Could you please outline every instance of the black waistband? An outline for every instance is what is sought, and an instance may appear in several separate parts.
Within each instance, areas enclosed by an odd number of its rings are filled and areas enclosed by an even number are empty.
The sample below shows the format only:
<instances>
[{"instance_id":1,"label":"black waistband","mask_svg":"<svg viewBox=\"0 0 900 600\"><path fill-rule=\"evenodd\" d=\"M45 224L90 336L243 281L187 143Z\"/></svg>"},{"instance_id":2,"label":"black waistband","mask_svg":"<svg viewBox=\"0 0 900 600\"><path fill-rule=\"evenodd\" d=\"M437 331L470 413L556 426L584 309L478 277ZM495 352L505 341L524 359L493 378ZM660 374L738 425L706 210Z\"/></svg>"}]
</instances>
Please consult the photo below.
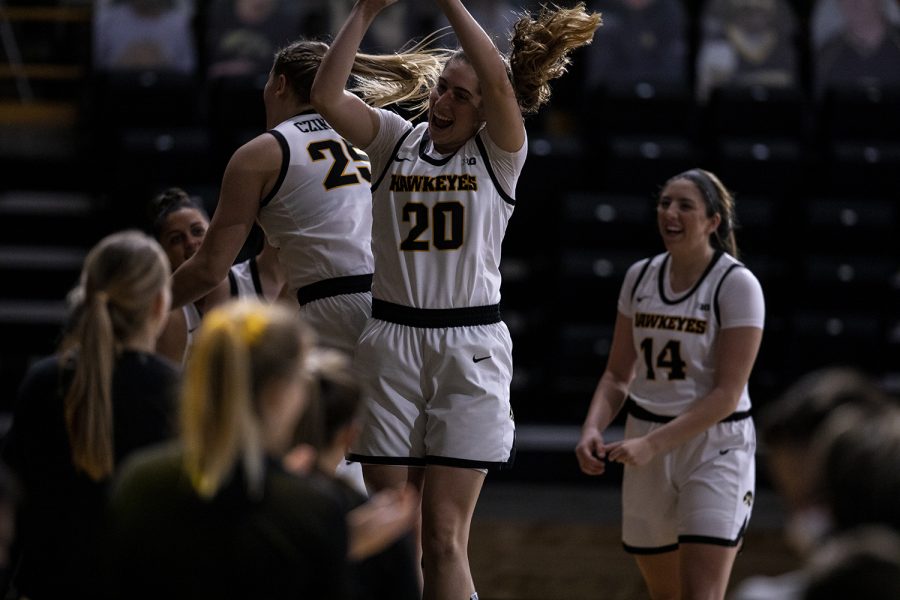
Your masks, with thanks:
<instances>
[{"instance_id":1,"label":"black waistband","mask_svg":"<svg viewBox=\"0 0 900 600\"><path fill-rule=\"evenodd\" d=\"M641 407L630 397L626 401L624 407L628 414L638 419L651 422L662 423L668 423L677 417L671 416L659 415L651 412ZM737 411L718 422L730 422L742 420L751 417L750 411Z\"/></svg>"},{"instance_id":2,"label":"black waistband","mask_svg":"<svg viewBox=\"0 0 900 600\"><path fill-rule=\"evenodd\" d=\"M317 300L339 295L368 292L371 290L373 275L369 274L339 277L323 280L297 289L297 297L301 306Z\"/></svg>"},{"instance_id":3,"label":"black waistband","mask_svg":"<svg viewBox=\"0 0 900 600\"><path fill-rule=\"evenodd\" d=\"M408 326L424 328L436 328L474 326L492 324L501 321L499 305L493 305L446 309L426 309L404 306L377 299L372 300L372 316L377 319Z\"/></svg>"}]
</instances>

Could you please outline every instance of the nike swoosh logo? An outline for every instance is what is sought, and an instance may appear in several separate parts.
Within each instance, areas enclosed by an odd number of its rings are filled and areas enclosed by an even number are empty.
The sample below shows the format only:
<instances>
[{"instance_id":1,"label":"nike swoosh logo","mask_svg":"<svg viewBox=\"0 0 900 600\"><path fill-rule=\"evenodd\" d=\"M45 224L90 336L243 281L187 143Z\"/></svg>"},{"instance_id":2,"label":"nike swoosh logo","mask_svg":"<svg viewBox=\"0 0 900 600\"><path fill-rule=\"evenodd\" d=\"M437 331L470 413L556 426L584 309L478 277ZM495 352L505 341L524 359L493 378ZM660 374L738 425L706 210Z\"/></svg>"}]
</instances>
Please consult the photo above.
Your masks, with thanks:
<instances>
[{"instance_id":1,"label":"nike swoosh logo","mask_svg":"<svg viewBox=\"0 0 900 600\"><path fill-rule=\"evenodd\" d=\"M473 362L476 363L486 360L492 357L489 355L481 357L477 357L473 354Z\"/></svg>"}]
</instances>

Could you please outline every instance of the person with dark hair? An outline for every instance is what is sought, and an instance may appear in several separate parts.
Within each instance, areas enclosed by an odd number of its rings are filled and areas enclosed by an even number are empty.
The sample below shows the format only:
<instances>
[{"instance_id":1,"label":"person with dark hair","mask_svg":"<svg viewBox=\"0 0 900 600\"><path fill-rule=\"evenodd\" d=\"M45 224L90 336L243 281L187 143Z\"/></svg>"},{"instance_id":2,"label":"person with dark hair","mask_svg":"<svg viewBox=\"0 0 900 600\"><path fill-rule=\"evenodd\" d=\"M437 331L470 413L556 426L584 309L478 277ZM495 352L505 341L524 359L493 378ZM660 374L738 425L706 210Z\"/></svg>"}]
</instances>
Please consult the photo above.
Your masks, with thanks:
<instances>
[{"instance_id":1,"label":"person with dark hair","mask_svg":"<svg viewBox=\"0 0 900 600\"><path fill-rule=\"evenodd\" d=\"M895 600L900 597L900 532L893 528L881 526L863 526L841 533L829 540L815 554L808 567L808 583L802 596L797 600L844 600L850 598L864 598L868 600Z\"/></svg>"},{"instance_id":2,"label":"person with dark hair","mask_svg":"<svg viewBox=\"0 0 900 600\"><path fill-rule=\"evenodd\" d=\"M865 410L853 405L839 408L824 424L812 446L811 468L814 485L814 494L827 510L831 530L838 532L869 524L882 524L900 532L900 502L895 501L900 495L900 408L895 402L881 411Z\"/></svg>"},{"instance_id":3,"label":"person with dark hair","mask_svg":"<svg viewBox=\"0 0 900 600\"><path fill-rule=\"evenodd\" d=\"M278 250L264 241L260 252L248 259L230 266L225 277L204 296L173 310L166 327L157 344L157 351L174 361L184 363L189 355L194 333L201 323L203 313L231 298L242 297L259 297L271 302L279 298L284 286L284 272L278 260ZM210 225L208 214L201 203L181 188L172 187L159 194L153 201L151 231L166 252L174 271L192 257L199 249Z\"/></svg>"},{"instance_id":4,"label":"person with dark hair","mask_svg":"<svg viewBox=\"0 0 900 600\"><path fill-rule=\"evenodd\" d=\"M766 460L777 492L784 499L787 510L786 539L802 560L801 568L774 576L756 576L745 579L729 596L730 600L791 600L857 597L864 598L897 597L888 593L897 582L899 554L888 560L892 537L900 533L900 505L895 500L900 488L900 404L870 377L854 367L831 367L814 370L796 381L760 415L760 431ZM864 588L879 579L879 585Z\"/></svg>"},{"instance_id":5,"label":"person with dark hair","mask_svg":"<svg viewBox=\"0 0 900 600\"><path fill-rule=\"evenodd\" d=\"M761 342L764 318L764 298L757 278L738 261L735 237L735 206L733 196L712 172L693 168L668 179L657 201L657 224L666 252L631 265L622 284L611 351L588 411L575 452L582 471L590 476L605 473L607 460L625 464L622 495L624 548L634 555L652 598L722 598L751 513L755 489L755 434L747 383ZM605 442L603 432L622 409L628 413L624 441Z\"/></svg>"},{"instance_id":6,"label":"person with dark hair","mask_svg":"<svg viewBox=\"0 0 900 600\"><path fill-rule=\"evenodd\" d=\"M173 187L165 190L156 196L151 203L151 233L160 244L168 257L173 271L192 256L198 249L209 226L209 217L203 205L181 188ZM179 364L184 364L189 355L194 333L201 323L203 311L228 298L227 283L223 280L206 295L187 305L180 307L173 306L165 327L157 342L157 353Z\"/></svg>"},{"instance_id":7,"label":"person with dark hair","mask_svg":"<svg viewBox=\"0 0 900 600\"><path fill-rule=\"evenodd\" d=\"M107 484L120 463L136 449L170 438L174 430L173 416L175 388L179 378L176 365L154 354L155 342L166 321L169 305L169 261L157 242L141 232L129 231L105 237L87 254L75 298L80 304L61 352L32 365L23 380L2 455L21 483L25 495L20 514L18 535L19 563L13 584L18 593L33 599L94 597L99 590L97 555L99 549Z\"/></svg>"},{"instance_id":8,"label":"person with dark hair","mask_svg":"<svg viewBox=\"0 0 900 600\"><path fill-rule=\"evenodd\" d=\"M372 107L346 87L351 74L360 89L395 89L408 78L401 71L359 76L353 70L364 37L378 15L396 0L358 0L322 61L311 90L310 101L329 124L372 159L372 247L375 259L372 316L360 338L355 359L373 394L362 434L353 446L350 459L361 462L368 487L378 490L412 482L422 491L420 540L425 598L477 597L466 553L471 518L488 468L502 468L512 461L514 427L508 392L512 374L511 339L499 312L501 244L515 204L515 187L528 152L523 115L535 113L550 97L549 81L565 73L571 51L591 42L601 16L586 12L583 4L520 16L510 37L511 56L505 58L459 0L437 0L462 48L418 53L424 60L439 58L433 78L406 99L427 110L427 119L417 124L392 111Z\"/></svg>"},{"instance_id":9,"label":"person with dark hair","mask_svg":"<svg viewBox=\"0 0 900 600\"><path fill-rule=\"evenodd\" d=\"M799 554L807 554L819 541L826 520L816 495L813 474L812 453L813 443L822 426L838 408L848 405L873 416L892 404L891 398L866 375L858 370L846 367L829 367L812 371L796 381L774 402L766 406L759 416L759 430L765 462L776 490L783 499L787 509L787 521L785 532L789 543Z\"/></svg>"}]
</instances>

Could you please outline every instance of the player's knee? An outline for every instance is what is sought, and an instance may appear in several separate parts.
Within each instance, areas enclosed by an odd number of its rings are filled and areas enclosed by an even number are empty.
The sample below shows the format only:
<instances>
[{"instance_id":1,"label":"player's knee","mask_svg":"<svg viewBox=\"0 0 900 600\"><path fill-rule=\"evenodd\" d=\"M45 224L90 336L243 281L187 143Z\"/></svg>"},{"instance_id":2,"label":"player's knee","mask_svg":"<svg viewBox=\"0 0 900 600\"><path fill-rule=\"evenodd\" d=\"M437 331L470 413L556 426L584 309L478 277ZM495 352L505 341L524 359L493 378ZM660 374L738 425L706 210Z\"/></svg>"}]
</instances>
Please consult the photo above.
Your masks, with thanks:
<instances>
[{"instance_id":1,"label":"player's knee","mask_svg":"<svg viewBox=\"0 0 900 600\"><path fill-rule=\"evenodd\" d=\"M452 560L464 555L466 547L466 542L463 529L450 523L436 523L423 528L422 539L423 552L427 560L442 561Z\"/></svg>"}]
</instances>

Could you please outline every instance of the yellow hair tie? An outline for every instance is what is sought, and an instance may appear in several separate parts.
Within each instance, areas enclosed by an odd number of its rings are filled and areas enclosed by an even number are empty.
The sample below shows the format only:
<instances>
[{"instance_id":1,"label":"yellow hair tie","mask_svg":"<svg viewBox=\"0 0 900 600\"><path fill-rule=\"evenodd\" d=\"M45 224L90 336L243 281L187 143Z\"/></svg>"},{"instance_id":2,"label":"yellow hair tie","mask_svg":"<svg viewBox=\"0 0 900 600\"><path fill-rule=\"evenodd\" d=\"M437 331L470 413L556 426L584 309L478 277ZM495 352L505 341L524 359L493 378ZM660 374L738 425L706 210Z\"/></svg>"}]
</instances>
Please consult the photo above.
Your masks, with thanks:
<instances>
[{"instance_id":1,"label":"yellow hair tie","mask_svg":"<svg viewBox=\"0 0 900 600\"><path fill-rule=\"evenodd\" d=\"M219 329L227 330L234 327L226 311L216 310L205 315L203 322L203 328L208 331Z\"/></svg>"},{"instance_id":2,"label":"yellow hair tie","mask_svg":"<svg viewBox=\"0 0 900 600\"><path fill-rule=\"evenodd\" d=\"M243 325L242 332L242 337L245 343L249 346L253 346L257 342L264 332L267 327L269 321L266 315L259 311L254 311L246 315Z\"/></svg>"},{"instance_id":3,"label":"yellow hair tie","mask_svg":"<svg viewBox=\"0 0 900 600\"><path fill-rule=\"evenodd\" d=\"M254 346L264 334L269 322L267 315L259 310L254 310L238 317L226 310L216 310L209 313L204 317L203 328L208 331L219 329L238 335L247 346Z\"/></svg>"}]
</instances>

